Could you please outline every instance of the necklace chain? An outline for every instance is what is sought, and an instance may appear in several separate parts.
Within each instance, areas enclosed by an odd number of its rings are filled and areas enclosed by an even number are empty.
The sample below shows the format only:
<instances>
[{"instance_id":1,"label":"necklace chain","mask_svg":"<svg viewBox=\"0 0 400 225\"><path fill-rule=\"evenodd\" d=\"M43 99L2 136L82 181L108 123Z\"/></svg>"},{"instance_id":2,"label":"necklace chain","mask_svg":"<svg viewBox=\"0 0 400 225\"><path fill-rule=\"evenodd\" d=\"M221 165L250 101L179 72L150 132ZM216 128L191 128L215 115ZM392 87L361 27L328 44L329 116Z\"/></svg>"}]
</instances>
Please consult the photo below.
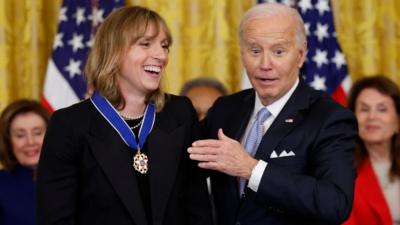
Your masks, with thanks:
<instances>
[{"instance_id":1,"label":"necklace chain","mask_svg":"<svg viewBox=\"0 0 400 225\"><path fill-rule=\"evenodd\" d=\"M131 129L132 129L132 130L137 128L141 125L143 120L139 120L141 121L137 124L129 128Z\"/></svg>"}]
</instances>

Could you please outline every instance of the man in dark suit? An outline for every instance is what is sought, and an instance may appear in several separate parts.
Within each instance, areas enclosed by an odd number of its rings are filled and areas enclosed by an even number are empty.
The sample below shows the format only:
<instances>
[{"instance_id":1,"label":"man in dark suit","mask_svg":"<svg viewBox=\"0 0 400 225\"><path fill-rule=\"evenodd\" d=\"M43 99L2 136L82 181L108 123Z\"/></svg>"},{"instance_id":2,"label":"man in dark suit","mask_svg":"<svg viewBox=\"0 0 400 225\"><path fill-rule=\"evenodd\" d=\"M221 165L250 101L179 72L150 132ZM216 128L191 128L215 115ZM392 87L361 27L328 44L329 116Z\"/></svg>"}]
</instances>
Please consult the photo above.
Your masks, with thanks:
<instances>
[{"instance_id":1,"label":"man in dark suit","mask_svg":"<svg viewBox=\"0 0 400 225\"><path fill-rule=\"evenodd\" d=\"M352 113L335 102L325 93L311 89L300 77L299 71L304 62L307 49L306 36L303 22L297 11L287 6L279 4L260 4L249 10L242 19L240 26L240 44L242 61L254 89L245 90L233 95L219 98L209 111L204 123L205 132L210 139L197 141L188 149L191 159L199 161L199 167L211 170L211 179L219 225L247 224L256 225L275 224L339 224L346 219L352 206L355 174L353 163L354 140L357 130L356 121Z\"/></svg>"}]
</instances>

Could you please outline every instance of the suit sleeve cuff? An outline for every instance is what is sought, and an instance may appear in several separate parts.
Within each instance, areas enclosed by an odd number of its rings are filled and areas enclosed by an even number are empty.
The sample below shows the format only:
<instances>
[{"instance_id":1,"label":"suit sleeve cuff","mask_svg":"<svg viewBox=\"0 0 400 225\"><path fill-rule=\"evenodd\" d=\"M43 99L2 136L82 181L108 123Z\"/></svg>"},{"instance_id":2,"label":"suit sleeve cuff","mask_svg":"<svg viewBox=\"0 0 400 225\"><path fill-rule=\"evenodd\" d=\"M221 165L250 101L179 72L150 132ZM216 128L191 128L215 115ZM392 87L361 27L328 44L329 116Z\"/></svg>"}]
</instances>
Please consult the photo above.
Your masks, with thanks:
<instances>
[{"instance_id":1,"label":"suit sleeve cuff","mask_svg":"<svg viewBox=\"0 0 400 225\"><path fill-rule=\"evenodd\" d=\"M257 192L260 183L264 172L268 164L268 163L262 160L259 160L255 167L253 169L248 183L248 187L255 192Z\"/></svg>"}]
</instances>

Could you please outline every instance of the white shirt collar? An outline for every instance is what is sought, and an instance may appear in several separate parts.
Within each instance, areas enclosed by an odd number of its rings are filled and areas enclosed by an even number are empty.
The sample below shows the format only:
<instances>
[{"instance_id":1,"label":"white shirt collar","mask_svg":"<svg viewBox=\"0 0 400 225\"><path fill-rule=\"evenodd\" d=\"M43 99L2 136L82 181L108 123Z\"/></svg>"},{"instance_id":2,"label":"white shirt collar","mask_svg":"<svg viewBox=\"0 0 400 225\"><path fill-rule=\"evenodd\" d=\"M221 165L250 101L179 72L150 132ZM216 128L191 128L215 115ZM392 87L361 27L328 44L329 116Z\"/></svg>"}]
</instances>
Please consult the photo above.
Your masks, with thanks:
<instances>
[{"instance_id":1,"label":"white shirt collar","mask_svg":"<svg viewBox=\"0 0 400 225\"><path fill-rule=\"evenodd\" d=\"M299 83L299 78L297 78L294 84L288 92L280 98L271 104L267 106L265 106L262 104L260 99L257 93L256 92L255 98L255 102L254 109L252 115L252 117L255 117L256 113L263 107L266 107L273 117L274 118L276 118L287 102L288 100L291 96L298 85Z\"/></svg>"}]
</instances>

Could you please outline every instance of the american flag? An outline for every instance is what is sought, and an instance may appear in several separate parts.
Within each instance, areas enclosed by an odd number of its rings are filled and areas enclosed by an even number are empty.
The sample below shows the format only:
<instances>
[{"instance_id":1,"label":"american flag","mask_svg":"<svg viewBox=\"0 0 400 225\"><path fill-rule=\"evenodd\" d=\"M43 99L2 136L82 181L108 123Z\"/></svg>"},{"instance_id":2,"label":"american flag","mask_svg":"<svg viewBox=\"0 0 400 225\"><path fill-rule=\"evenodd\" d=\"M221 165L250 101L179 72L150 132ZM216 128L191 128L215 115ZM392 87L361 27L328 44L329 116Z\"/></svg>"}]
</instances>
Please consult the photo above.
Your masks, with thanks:
<instances>
[{"instance_id":1,"label":"american flag","mask_svg":"<svg viewBox=\"0 0 400 225\"><path fill-rule=\"evenodd\" d=\"M302 69L301 73L306 81L315 89L319 90L323 90L327 92L340 103L345 104L346 100L346 95L351 85L351 80L348 71L344 55L341 50L337 40L333 19L333 14L329 0L259 0L258 3L269 2L280 2L289 5L298 9L304 21L307 35L308 47L308 52L305 64Z\"/></svg>"},{"instance_id":2,"label":"american flag","mask_svg":"<svg viewBox=\"0 0 400 225\"><path fill-rule=\"evenodd\" d=\"M85 62L92 43L94 34L96 29L108 14L115 8L123 5L123 0L64 0L59 13L59 18L58 31L54 39L52 56L49 60L46 74L42 104L52 111L68 106L77 102L84 98L87 88L83 73Z\"/></svg>"}]
</instances>

